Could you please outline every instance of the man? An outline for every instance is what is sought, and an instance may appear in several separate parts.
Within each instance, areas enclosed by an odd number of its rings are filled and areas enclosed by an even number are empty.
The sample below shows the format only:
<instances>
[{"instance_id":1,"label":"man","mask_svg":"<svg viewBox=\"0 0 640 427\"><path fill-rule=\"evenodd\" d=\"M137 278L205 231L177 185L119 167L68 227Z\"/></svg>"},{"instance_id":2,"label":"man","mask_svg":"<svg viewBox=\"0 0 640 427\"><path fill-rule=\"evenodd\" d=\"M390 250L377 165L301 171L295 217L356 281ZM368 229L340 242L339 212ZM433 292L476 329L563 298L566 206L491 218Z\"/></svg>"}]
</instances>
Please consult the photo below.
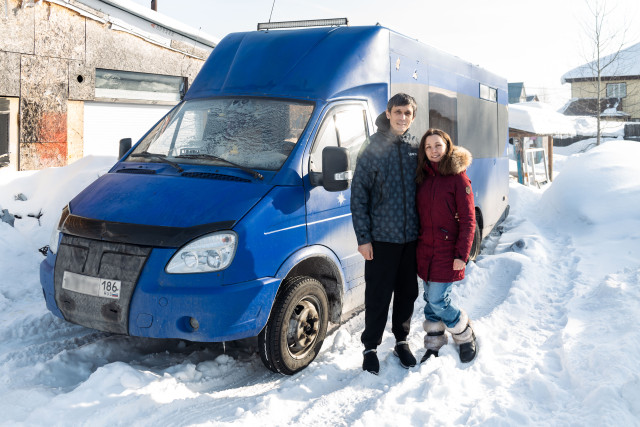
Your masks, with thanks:
<instances>
[{"instance_id":1,"label":"man","mask_svg":"<svg viewBox=\"0 0 640 427\"><path fill-rule=\"evenodd\" d=\"M390 304L393 294L392 331L396 340L394 352L403 367L407 368L415 366L416 362L406 340L409 333L414 304L418 294L416 258L416 243L419 229L415 201L415 180L418 140L407 131L415 117L417 105L413 97L400 92L389 100L386 111L376 119L378 130L370 139L358 162L352 184L351 207L354 228L358 242L358 250L365 259L365 328L361 338L365 348L362 369L377 375L379 371L377 348L381 343Z\"/></svg>"}]
</instances>

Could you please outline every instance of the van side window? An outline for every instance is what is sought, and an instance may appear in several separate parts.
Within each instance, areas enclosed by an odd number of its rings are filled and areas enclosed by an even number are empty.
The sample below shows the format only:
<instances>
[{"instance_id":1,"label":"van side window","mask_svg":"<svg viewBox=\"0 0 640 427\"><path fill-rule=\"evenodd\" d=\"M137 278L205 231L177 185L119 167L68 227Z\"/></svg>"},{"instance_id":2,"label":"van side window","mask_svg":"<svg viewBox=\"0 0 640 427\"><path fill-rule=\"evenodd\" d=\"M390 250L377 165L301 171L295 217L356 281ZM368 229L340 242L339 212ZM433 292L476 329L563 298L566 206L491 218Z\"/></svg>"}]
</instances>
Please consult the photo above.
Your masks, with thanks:
<instances>
[{"instance_id":1,"label":"van side window","mask_svg":"<svg viewBox=\"0 0 640 427\"><path fill-rule=\"evenodd\" d=\"M332 114L326 117L319 132L310 156L310 163L309 167L311 172L322 172L322 151L325 147L334 146L338 146L337 132L336 131L334 116Z\"/></svg>"},{"instance_id":2,"label":"van side window","mask_svg":"<svg viewBox=\"0 0 640 427\"><path fill-rule=\"evenodd\" d=\"M325 147L332 146L339 146L347 148L350 156L351 166L354 170L357 160L359 151L368 136L368 128L366 122L366 112L362 106L351 105L353 106L342 106L334 109L327 115L321 127L310 155L310 172L322 172L322 151Z\"/></svg>"},{"instance_id":3,"label":"van side window","mask_svg":"<svg viewBox=\"0 0 640 427\"><path fill-rule=\"evenodd\" d=\"M429 127L442 129L450 135L456 145L460 144L457 132L458 114L457 95L455 92L431 86L429 88Z\"/></svg>"},{"instance_id":4,"label":"van side window","mask_svg":"<svg viewBox=\"0 0 640 427\"><path fill-rule=\"evenodd\" d=\"M352 170L355 170L356 165L359 152L362 145L367 139L366 112L360 108L357 109L354 108L337 112L335 116L336 127L340 146L348 149Z\"/></svg>"}]
</instances>

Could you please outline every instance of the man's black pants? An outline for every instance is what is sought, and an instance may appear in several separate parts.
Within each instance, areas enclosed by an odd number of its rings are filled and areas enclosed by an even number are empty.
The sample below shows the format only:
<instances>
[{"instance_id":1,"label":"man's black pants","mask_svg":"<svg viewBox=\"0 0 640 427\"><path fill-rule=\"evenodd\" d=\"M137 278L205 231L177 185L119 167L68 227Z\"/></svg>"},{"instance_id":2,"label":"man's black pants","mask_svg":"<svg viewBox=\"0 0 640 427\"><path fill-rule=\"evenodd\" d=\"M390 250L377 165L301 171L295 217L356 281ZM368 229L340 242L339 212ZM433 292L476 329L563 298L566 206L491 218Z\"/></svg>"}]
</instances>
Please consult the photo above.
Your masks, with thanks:
<instances>
[{"instance_id":1,"label":"man's black pants","mask_svg":"<svg viewBox=\"0 0 640 427\"><path fill-rule=\"evenodd\" d=\"M373 250L373 260L365 261L365 280L366 284L365 297L365 327L361 340L366 349L375 349L381 342L387 319L390 303L393 295L392 331L397 341L404 341L408 337L414 306L418 293L416 254L416 241L403 244L380 242L372 242Z\"/></svg>"}]
</instances>

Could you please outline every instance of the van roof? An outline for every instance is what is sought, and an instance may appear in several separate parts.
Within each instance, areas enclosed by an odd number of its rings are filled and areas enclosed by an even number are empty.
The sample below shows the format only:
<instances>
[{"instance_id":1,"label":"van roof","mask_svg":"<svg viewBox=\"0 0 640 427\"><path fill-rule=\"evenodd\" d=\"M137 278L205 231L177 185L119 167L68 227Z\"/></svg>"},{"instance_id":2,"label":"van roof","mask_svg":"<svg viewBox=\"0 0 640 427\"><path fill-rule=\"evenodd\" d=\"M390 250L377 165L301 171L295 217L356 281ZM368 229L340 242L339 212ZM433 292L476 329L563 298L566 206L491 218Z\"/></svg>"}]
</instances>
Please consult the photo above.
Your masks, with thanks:
<instances>
[{"instance_id":1,"label":"van roof","mask_svg":"<svg viewBox=\"0 0 640 427\"><path fill-rule=\"evenodd\" d=\"M261 31L234 33L227 35L214 49L187 93L185 99L232 95L253 96L271 96L315 100L322 99L326 100L348 95L353 89L363 85L388 84L389 74L389 30L379 26L358 27L326 27L306 29Z\"/></svg>"}]
</instances>

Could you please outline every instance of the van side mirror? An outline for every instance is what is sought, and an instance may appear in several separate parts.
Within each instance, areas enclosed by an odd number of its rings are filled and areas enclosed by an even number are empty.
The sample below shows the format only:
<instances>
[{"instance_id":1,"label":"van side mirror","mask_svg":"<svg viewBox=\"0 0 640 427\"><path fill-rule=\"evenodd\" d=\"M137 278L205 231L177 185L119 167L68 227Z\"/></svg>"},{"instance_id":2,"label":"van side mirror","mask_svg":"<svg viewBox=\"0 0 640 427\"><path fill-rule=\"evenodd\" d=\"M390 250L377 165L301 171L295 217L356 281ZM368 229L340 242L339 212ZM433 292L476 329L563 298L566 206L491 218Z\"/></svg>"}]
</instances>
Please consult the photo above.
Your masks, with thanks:
<instances>
[{"instance_id":1,"label":"van side mirror","mask_svg":"<svg viewBox=\"0 0 640 427\"><path fill-rule=\"evenodd\" d=\"M348 150L343 147L325 147L322 152L322 184L325 190L332 192L343 191L349 188L353 173L350 166L350 162Z\"/></svg>"},{"instance_id":2,"label":"van side mirror","mask_svg":"<svg viewBox=\"0 0 640 427\"><path fill-rule=\"evenodd\" d=\"M131 149L132 143L132 139L130 138L124 138L119 141L119 159L122 159L127 152Z\"/></svg>"}]
</instances>

